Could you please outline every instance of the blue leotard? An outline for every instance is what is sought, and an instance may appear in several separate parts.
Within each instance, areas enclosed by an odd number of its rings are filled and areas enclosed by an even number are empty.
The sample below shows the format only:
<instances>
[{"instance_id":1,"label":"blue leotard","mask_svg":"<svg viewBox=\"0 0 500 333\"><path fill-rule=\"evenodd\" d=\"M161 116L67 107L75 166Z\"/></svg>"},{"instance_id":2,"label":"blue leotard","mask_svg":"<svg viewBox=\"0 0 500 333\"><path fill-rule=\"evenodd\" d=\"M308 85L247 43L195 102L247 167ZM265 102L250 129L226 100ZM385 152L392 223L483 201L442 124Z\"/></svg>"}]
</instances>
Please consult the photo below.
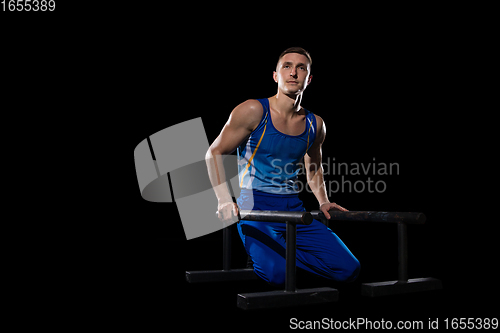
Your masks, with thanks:
<instances>
[{"instance_id":1,"label":"blue leotard","mask_svg":"<svg viewBox=\"0 0 500 333\"><path fill-rule=\"evenodd\" d=\"M256 190L267 193L282 194L296 194L301 189L296 185L301 162L305 154L314 142L316 135L316 118L312 112L304 109L306 113L306 127L302 134L294 136L281 133L274 127L270 112L269 99L257 99L262 104L263 110L262 120L246 141L237 148L239 180L241 189Z\"/></svg>"}]
</instances>

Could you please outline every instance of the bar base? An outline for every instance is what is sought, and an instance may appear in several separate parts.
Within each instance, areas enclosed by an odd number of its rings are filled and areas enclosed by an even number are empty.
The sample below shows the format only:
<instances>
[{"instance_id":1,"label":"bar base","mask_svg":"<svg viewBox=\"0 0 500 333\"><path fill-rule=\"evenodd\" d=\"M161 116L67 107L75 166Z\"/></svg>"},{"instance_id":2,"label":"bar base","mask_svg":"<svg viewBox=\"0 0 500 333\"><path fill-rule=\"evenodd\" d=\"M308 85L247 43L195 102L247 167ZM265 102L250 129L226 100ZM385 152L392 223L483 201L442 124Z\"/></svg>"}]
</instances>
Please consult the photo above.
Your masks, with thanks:
<instances>
[{"instance_id":1,"label":"bar base","mask_svg":"<svg viewBox=\"0 0 500 333\"><path fill-rule=\"evenodd\" d=\"M374 297L407 293L442 289L442 284L440 280L433 278L420 278L410 279L406 282L393 281L389 281L372 283L363 283L361 293L364 296Z\"/></svg>"},{"instance_id":2,"label":"bar base","mask_svg":"<svg viewBox=\"0 0 500 333\"><path fill-rule=\"evenodd\" d=\"M237 307L245 310L269 308L295 306L300 305L324 303L329 302L334 302L338 300L338 290L327 287L322 288L300 289L294 292L288 292L283 290L279 291L262 292L241 294L237 294Z\"/></svg>"},{"instance_id":3,"label":"bar base","mask_svg":"<svg viewBox=\"0 0 500 333\"><path fill-rule=\"evenodd\" d=\"M186 271L186 278L187 282L192 283L216 282L231 281L235 281L252 280L260 278L254 273L253 268L248 268L246 269L233 269L225 271L223 270L217 270L195 271Z\"/></svg>"}]
</instances>

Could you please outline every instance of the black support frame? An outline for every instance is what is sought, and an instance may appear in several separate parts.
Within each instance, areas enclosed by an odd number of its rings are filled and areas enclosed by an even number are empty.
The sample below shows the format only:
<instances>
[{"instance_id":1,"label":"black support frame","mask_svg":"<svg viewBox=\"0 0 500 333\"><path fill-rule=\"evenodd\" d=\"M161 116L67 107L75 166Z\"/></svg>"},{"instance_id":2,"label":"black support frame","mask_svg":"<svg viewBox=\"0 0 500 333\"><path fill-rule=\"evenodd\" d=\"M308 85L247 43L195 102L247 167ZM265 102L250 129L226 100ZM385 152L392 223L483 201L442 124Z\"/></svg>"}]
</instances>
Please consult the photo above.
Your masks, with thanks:
<instances>
[{"instance_id":1,"label":"black support frame","mask_svg":"<svg viewBox=\"0 0 500 333\"><path fill-rule=\"evenodd\" d=\"M319 220L327 226L333 221L351 221L378 222L397 223L398 229L398 280L381 282L367 283L362 283L361 294L364 296L374 297L424 291L442 289L442 284L440 280L431 277L410 279L408 275L408 233L407 224L424 224L426 220L425 214L418 212L382 212L360 211L348 212L334 211L330 211L331 219L327 220L321 211L312 211L311 214L314 218Z\"/></svg>"},{"instance_id":2,"label":"black support frame","mask_svg":"<svg viewBox=\"0 0 500 333\"><path fill-rule=\"evenodd\" d=\"M300 220L284 216L276 213L275 218L270 217L270 222L282 222L286 223L286 256L285 289L275 291L237 294L237 306L242 309L246 310L293 306L333 302L338 300L338 290L330 287L302 289L296 289L296 239L297 229L296 224L300 223L308 225L313 221L312 217L310 213L302 213L303 215ZM286 212L289 213L298 213L296 212Z\"/></svg>"},{"instance_id":3,"label":"black support frame","mask_svg":"<svg viewBox=\"0 0 500 333\"><path fill-rule=\"evenodd\" d=\"M312 215L308 212L262 211L246 211L244 210L240 212L240 220L247 220L265 222L275 222L286 223L286 261L285 290L251 293L243 293L237 295L237 306L244 310L265 308L269 308L321 303L338 301L338 290L327 287L322 288L296 289L296 237L297 229L296 224L302 224L309 225L313 220ZM252 269L230 269L230 260L231 226L223 229L223 270L211 271L186 271L186 280L191 283L223 281L232 281L252 279L257 278Z\"/></svg>"},{"instance_id":4,"label":"black support frame","mask_svg":"<svg viewBox=\"0 0 500 333\"><path fill-rule=\"evenodd\" d=\"M258 279L258 276L254 272L252 268L232 269L230 268L231 258L231 243L232 233L234 226L231 225L223 229L223 270L217 270L191 271L186 271L186 278L187 282L192 283L217 282L232 281L241 281Z\"/></svg>"},{"instance_id":5,"label":"black support frame","mask_svg":"<svg viewBox=\"0 0 500 333\"><path fill-rule=\"evenodd\" d=\"M350 212L330 211L331 219L327 220L321 211L303 212L259 211L248 211L242 210L238 219L265 222L278 222L287 224L286 233L286 265L285 290L253 293L243 293L237 295L237 306L244 310L333 302L338 300L338 290L327 287L322 288L296 289L296 244L297 224L310 224L314 218L329 226L330 221L353 221L398 223L398 280L372 283L362 283L361 294L370 297L398 294L421 291L441 289L442 285L440 280L433 278L420 278L412 279L408 278L407 224L424 224L426 219L424 213L402 212L384 212L356 211ZM191 283L249 280L258 278L252 269L230 269L231 253L231 226L223 228L223 270L205 271L186 271L186 280Z\"/></svg>"}]
</instances>

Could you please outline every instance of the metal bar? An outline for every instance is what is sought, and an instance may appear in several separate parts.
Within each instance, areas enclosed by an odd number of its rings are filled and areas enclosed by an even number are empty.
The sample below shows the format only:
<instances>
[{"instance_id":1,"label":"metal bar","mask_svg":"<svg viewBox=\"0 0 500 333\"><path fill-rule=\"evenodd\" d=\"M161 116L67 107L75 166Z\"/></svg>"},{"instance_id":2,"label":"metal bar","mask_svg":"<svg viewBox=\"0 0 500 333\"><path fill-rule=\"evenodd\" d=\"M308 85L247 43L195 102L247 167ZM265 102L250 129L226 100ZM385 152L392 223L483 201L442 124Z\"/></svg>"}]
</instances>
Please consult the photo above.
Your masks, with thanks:
<instances>
[{"instance_id":1,"label":"metal bar","mask_svg":"<svg viewBox=\"0 0 500 333\"><path fill-rule=\"evenodd\" d=\"M261 309L296 306L302 306L310 304L320 304L330 302L334 302L338 300L339 296L338 290L328 287L321 288L303 289L298 289L294 292L289 292L282 290L278 290L262 292L238 294L237 299L237 304L238 308L245 310Z\"/></svg>"},{"instance_id":2,"label":"metal bar","mask_svg":"<svg viewBox=\"0 0 500 333\"><path fill-rule=\"evenodd\" d=\"M403 223L399 223L398 226L398 281L402 283L408 281L408 262L407 239L407 225Z\"/></svg>"},{"instance_id":3,"label":"metal bar","mask_svg":"<svg viewBox=\"0 0 500 333\"><path fill-rule=\"evenodd\" d=\"M234 281L255 280L260 278L254 273L253 269L243 268L245 269L216 270L198 271L186 271L186 278L187 282L192 283L222 282L229 281Z\"/></svg>"},{"instance_id":4,"label":"metal bar","mask_svg":"<svg viewBox=\"0 0 500 333\"><path fill-rule=\"evenodd\" d=\"M287 222L295 224L303 224L308 225L312 223L313 218L309 212L278 211L263 211L241 210L240 215L242 220L246 220L266 222L276 222L285 223Z\"/></svg>"},{"instance_id":5,"label":"metal bar","mask_svg":"<svg viewBox=\"0 0 500 333\"><path fill-rule=\"evenodd\" d=\"M247 220L261 222L275 222L284 223L288 222L296 224L301 224L308 225L312 223L313 219L311 213L307 212L281 211L265 211L241 210L239 215L241 220ZM218 212L216 214L218 217Z\"/></svg>"},{"instance_id":6,"label":"metal bar","mask_svg":"<svg viewBox=\"0 0 500 333\"><path fill-rule=\"evenodd\" d=\"M331 217L330 221L334 220L337 221L352 221L375 222L401 223L414 224L421 224L425 223L426 218L425 214L418 212L389 212L367 211L350 211L346 212L340 211L329 211ZM320 210L311 211L312 218L319 220L324 219L324 215Z\"/></svg>"},{"instance_id":7,"label":"metal bar","mask_svg":"<svg viewBox=\"0 0 500 333\"><path fill-rule=\"evenodd\" d=\"M442 289L442 282L437 279L429 277L430 278L420 278L410 279L402 284L400 281L390 281L370 283L363 283L361 293L363 296L376 297L382 296L403 294L407 293L429 291Z\"/></svg>"},{"instance_id":8,"label":"metal bar","mask_svg":"<svg viewBox=\"0 0 500 333\"><path fill-rule=\"evenodd\" d=\"M229 271L230 269L231 255L231 247L232 227L230 226L223 229L223 271Z\"/></svg>"},{"instance_id":9,"label":"metal bar","mask_svg":"<svg viewBox=\"0 0 500 333\"><path fill-rule=\"evenodd\" d=\"M296 225L292 223L287 223L286 228L286 255L285 290L287 292L296 292L296 234L297 232Z\"/></svg>"}]
</instances>

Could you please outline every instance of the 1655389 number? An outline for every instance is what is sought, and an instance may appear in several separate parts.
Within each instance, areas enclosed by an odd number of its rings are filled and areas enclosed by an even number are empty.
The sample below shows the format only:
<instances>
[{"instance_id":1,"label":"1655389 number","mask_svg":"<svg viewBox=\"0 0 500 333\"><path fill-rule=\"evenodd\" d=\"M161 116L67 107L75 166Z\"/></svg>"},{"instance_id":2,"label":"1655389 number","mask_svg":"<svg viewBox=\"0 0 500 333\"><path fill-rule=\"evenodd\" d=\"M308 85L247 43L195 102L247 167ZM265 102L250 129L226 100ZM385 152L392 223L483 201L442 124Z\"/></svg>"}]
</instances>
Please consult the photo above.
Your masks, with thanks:
<instances>
[{"instance_id":1,"label":"1655389 number","mask_svg":"<svg viewBox=\"0 0 500 333\"><path fill-rule=\"evenodd\" d=\"M444 320L445 324L445 329L497 329L499 325L498 318L447 318Z\"/></svg>"},{"instance_id":2,"label":"1655389 number","mask_svg":"<svg viewBox=\"0 0 500 333\"><path fill-rule=\"evenodd\" d=\"M1 2L3 11L54 11L56 7L56 3L55 0L2 0Z\"/></svg>"}]
</instances>

